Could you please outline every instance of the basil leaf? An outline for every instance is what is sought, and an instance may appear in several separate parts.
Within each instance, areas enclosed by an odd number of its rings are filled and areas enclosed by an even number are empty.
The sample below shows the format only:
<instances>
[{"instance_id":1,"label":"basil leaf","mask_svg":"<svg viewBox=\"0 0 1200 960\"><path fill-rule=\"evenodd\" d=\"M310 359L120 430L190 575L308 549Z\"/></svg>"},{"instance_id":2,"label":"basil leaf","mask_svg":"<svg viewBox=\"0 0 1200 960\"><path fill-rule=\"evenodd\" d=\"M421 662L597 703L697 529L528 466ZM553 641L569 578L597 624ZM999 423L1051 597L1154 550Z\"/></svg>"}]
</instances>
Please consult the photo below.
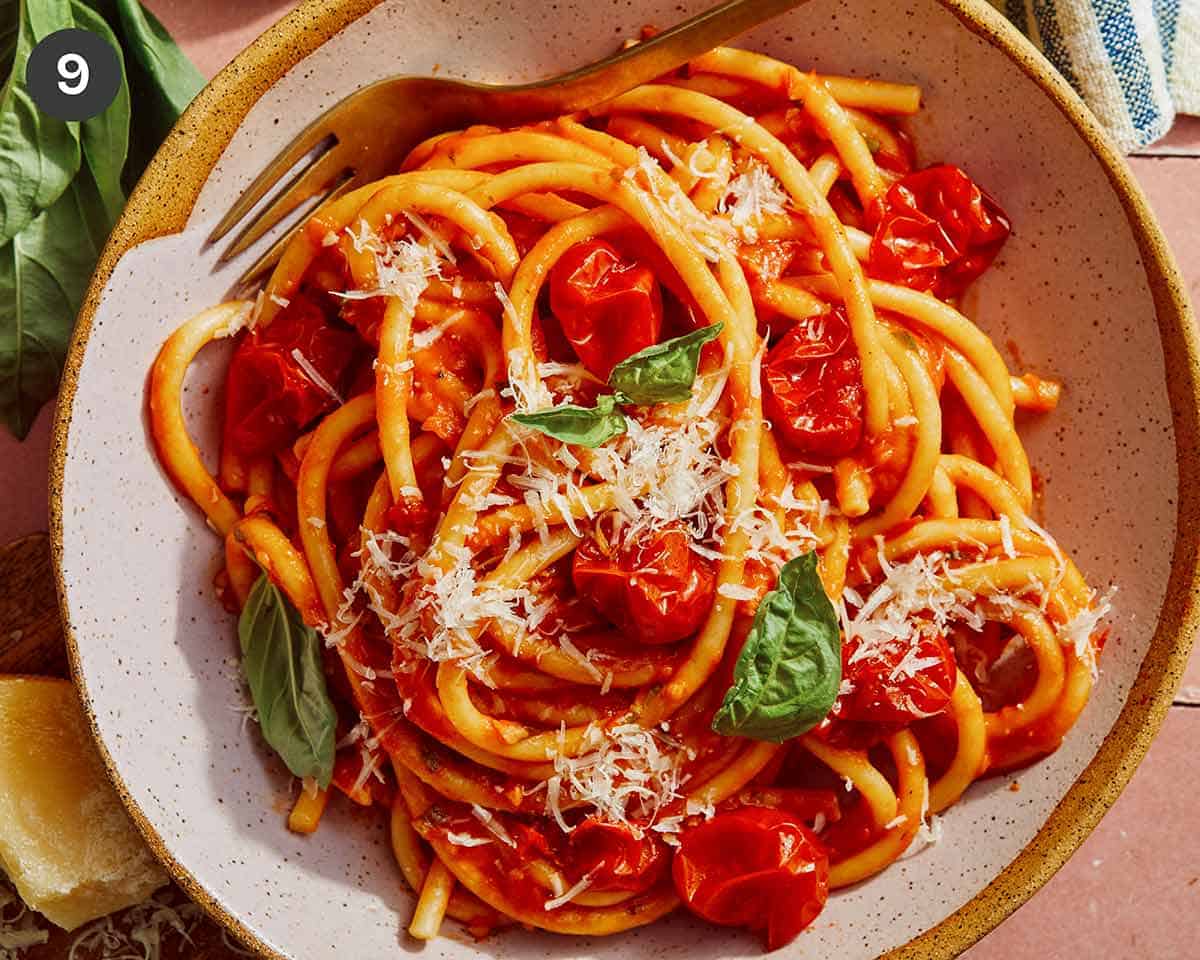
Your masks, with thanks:
<instances>
[{"instance_id":1,"label":"basil leaf","mask_svg":"<svg viewBox=\"0 0 1200 960\"><path fill-rule=\"evenodd\" d=\"M98 192L89 172L83 169L58 200L0 250L0 417L19 440L27 434L41 406L55 393L74 319L83 299L90 276L109 227Z\"/></svg>"},{"instance_id":2,"label":"basil leaf","mask_svg":"<svg viewBox=\"0 0 1200 960\"><path fill-rule=\"evenodd\" d=\"M781 571L777 587L762 600L734 670L734 680L712 722L713 731L728 736L741 736L778 743L800 735L818 724L830 711L841 684L841 637L837 616L817 574L817 555L811 552L788 562Z\"/></svg>"},{"instance_id":3,"label":"basil leaf","mask_svg":"<svg viewBox=\"0 0 1200 960\"><path fill-rule=\"evenodd\" d=\"M627 422L623 413L617 409L617 398L611 395L599 396L595 407L587 408L573 404L567 404L531 413L513 413L510 418L516 422L568 443L593 448L627 432Z\"/></svg>"},{"instance_id":4,"label":"basil leaf","mask_svg":"<svg viewBox=\"0 0 1200 960\"><path fill-rule=\"evenodd\" d=\"M78 124L63 122L41 112L32 101L26 88L25 73L28 56L37 43L53 32L74 26L69 0L39 0L20 4L17 38L10 70L0 101L0 244L6 243L27 226L41 212L57 200L78 171L81 160Z\"/></svg>"},{"instance_id":5,"label":"basil leaf","mask_svg":"<svg viewBox=\"0 0 1200 960\"><path fill-rule=\"evenodd\" d=\"M122 186L122 176L128 149L130 118L130 96L128 84L123 80L112 103L100 114L80 123L80 133L82 152L99 190L110 227L115 223L125 203L125 193ZM103 17L78 0L72 0L72 12L77 25L101 36L117 51L119 64L124 73L124 57L118 40Z\"/></svg>"},{"instance_id":6,"label":"basil leaf","mask_svg":"<svg viewBox=\"0 0 1200 960\"><path fill-rule=\"evenodd\" d=\"M238 629L244 668L264 737L296 777L311 777L324 789L332 778L335 751L336 711L328 693L322 667L321 641L315 630L304 624L298 612L264 573L251 591L240 618Z\"/></svg>"},{"instance_id":7,"label":"basil leaf","mask_svg":"<svg viewBox=\"0 0 1200 960\"><path fill-rule=\"evenodd\" d=\"M86 0L87 4L105 16L114 32L120 37L128 83L136 109L133 113L128 158L124 180L126 188L131 190L147 164L182 112L204 85L204 78L174 42L165 28L138 0Z\"/></svg>"},{"instance_id":8,"label":"basil leaf","mask_svg":"<svg viewBox=\"0 0 1200 960\"><path fill-rule=\"evenodd\" d=\"M678 402L689 399L697 373L700 351L703 345L718 338L724 323L719 322L682 336L670 339L637 352L616 365L609 376L609 384L635 404L649 404L665 402Z\"/></svg>"},{"instance_id":9,"label":"basil leaf","mask_svg":"<svg viewBox=\"0 0 1200 960\"><path fill-rule=\"evenodd\" d=\"M125 203L125 187L133 183L181 110L204 82L161 26L136 0L0 0L0 64L7 78L0 96L0 418L19 439L26 435L40 407L54 394L74 320L103 242ZM38 111L25 89L25 66L32 47L51 32L76 25L99 34L118 48L126 78L112 104L102 114L82 123L62 123Z\"/></svg>"},{"instance_id":10,"label":"basil leaf","mask_svg":"<svg viewBox=\"0 0 1200 960\"><path fill-rule=\"evenodd\" d=\"M15 58L21 17L19 0L0 0L0 74L7 78L11 75L13 62Z\"/></svg>"}]
</instances>

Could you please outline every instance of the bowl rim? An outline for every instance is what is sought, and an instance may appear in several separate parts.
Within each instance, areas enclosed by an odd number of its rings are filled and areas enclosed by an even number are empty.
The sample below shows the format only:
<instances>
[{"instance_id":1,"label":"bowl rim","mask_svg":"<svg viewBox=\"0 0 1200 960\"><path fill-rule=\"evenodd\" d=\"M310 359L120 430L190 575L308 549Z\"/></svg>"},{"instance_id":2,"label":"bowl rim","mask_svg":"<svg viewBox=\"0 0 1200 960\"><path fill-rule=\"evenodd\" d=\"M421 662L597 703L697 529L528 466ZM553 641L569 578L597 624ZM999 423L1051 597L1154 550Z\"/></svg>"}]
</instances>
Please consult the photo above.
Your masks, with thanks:
<instances>
[{"instance_id":1,"label":"bowl rim","mask_svg":"<svg viewBox=\"0 0 1200 960\"><path fill-rule=\"evenodd\" d=\"M1178 493L1171 572L1152 640L1120 715L1090 761L1033 838L989 884L950 916L885 956L893 960L953 958L990 932L1042 887L1083 842L1128 783L1165 718L1186 665L1200 618L1200 355L1200 338L1182 277L1161 230L1126 161L1078 95L1027 38L983 0L936 0L965 28L1008 56L1058 108L1100 163L1123 208L1138 248L1156 312L1174 432ZM91 732L110 780L148 845L182 889L224 928L265 958L285 960L176 860L125 785L100 734L70 620L63 548L63 490L69 434L79 375L100 296L119 259L135 244L183 230L211 171L252 107L286 71L384 0L304 0L225 66L193 101L147 167L104 248L86 294L68 350L54 419L49 477L50 535L57 592L72 676Z\"/></svg>"}]
</instances>

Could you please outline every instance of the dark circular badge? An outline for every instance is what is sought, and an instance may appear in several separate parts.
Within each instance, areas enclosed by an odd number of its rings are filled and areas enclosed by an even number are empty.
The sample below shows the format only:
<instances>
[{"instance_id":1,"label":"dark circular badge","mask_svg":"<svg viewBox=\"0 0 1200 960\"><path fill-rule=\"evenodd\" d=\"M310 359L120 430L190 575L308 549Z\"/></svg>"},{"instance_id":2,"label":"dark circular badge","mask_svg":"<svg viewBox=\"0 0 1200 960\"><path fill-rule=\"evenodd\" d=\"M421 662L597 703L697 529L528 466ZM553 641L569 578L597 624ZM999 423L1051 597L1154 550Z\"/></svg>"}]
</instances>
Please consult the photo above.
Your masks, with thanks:
<instances>
[{"instance_id":1,"label":"dark circular badge","mask_svg":"<svg viewBox=\"0 0 1200 960\"><path fill-rule=\"evenodd\" d=\"M123 80L117 51L101 36L83 29L64 29L49 35L34 47L29 56L26 68L27 89L38 108L49 115L65 121L82 121L100 114L111 104Z\"/></svg>"}]
</instances>

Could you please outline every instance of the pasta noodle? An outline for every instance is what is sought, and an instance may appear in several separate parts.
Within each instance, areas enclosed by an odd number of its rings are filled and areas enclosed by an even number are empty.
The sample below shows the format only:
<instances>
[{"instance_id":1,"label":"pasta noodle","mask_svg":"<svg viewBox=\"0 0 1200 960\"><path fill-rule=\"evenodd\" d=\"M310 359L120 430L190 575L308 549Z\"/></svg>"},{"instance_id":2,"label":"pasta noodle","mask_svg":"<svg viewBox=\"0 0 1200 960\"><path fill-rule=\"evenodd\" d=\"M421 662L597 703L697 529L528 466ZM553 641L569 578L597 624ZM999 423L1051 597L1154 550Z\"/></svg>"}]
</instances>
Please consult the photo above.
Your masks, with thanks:
<instances>
[{"instance_id":1,"label":"pasta noodle","mask_svg":"<svg viewBox=\"0 0 1200 960\"><path fill-rule=\"evenodd\" d=\"M421 143L395 175L340 196L310 216L256 300L224 303L183 324L162 347L149 382L153 442L168 474L222 536L229 603L244 609L261 574L323 641L323 668L338 724L330 784L354 802L387 808L395 859L417 902L409 933L429 940L450 915L478 935L512 922L567 934L606 935L650 923L684 903L709 920L765 929L769 947L785 942L817 915L828 890L863 881L938 833L937 817L981 777L1027 764L1057 748L1089 697L1107 608L1033 514L1035 482L1014 417L1054 409L1061 387L1030 372L1014 377L989 337L958 309L958 295L991 261L1009 231L1002 209L954 166L918 169L901 118L919 107L916 87L810 74L753 52L723 48L583 114L510 130L478 125ZM237 343L224 386L225 424L216 478L188 435L180 403L187 366L208 342L233 335ZM767 682L749 706L735 701L771 636L797 658L820 659L812 638L828 608L833 638L827 701L812 674ZM748 878L706 857L712 846L791 832L793 853ZM288 824L299 833L315 830L332 792L307 781ZM733 706L761 725L718 732ZM802 613L795 583L819 597Z\"/></svg>"}]
</instances>

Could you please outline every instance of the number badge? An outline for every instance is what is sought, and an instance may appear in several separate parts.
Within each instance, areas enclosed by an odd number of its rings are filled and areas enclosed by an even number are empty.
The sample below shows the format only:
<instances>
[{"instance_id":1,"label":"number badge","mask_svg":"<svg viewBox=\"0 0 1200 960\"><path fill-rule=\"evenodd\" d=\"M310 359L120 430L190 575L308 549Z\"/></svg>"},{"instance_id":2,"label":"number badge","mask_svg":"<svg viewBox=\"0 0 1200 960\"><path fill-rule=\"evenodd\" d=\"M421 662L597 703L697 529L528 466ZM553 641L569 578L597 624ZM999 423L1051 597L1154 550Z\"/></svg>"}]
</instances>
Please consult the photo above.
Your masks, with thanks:
<instances>
[{"instance_id":1,"label":"number badge","mask_svg":"<svg viewBox=\"0 0 1200 960\"><path fill-rule=\"evenodd\" d=\"M119 89L122 79L122 67L117 51L99 35L83 29L63 29L48 36L31 51L26 68L26 85L38 108L49 115L65 121L81 121L99 115L111 104Z\"/></svg>"}]
</instances>

